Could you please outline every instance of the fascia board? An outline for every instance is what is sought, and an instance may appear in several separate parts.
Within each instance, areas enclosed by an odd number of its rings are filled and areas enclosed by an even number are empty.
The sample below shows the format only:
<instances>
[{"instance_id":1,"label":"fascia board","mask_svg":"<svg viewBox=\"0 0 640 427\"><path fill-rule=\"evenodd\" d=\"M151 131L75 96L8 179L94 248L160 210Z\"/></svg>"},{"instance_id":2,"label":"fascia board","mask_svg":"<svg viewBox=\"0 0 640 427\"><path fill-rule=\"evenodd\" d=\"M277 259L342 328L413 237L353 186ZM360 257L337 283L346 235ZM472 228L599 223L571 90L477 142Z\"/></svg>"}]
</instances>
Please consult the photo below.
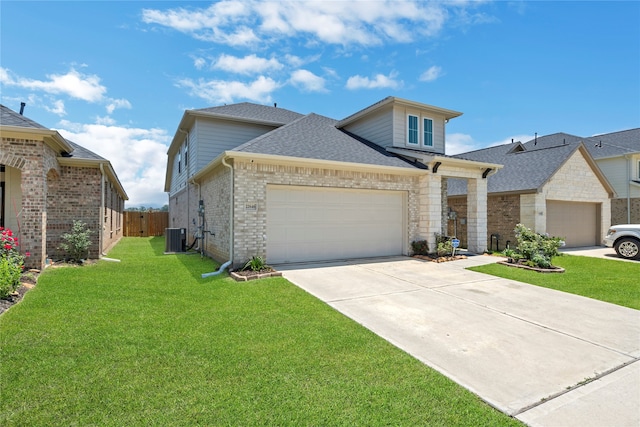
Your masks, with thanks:
<instances>
[{"instance_id":1,"label":"fascia board","mask_svg":"<svg viewBox=\"0 0 640 427\"><path fill-rule=\"evenodd\" d=\"M373 165L358 163L302 158L287 156L273 155L233 151L225 151L200 170L200 171L193 175L192 180L197 181L207 174L221 163L223 158L259 161L263 163L289 165L295 165L342 170L353 170L371 172L389 173L416 176L425 174L427 171L423 169L413 168L406 168L391 166Z\"/></svg>"},{"instance_id":2,"label":"fascia board","mask_svg":"<svg viewBox=\"0 0 640 427\"><path fill-rule=\"evenodd\" d=\"M358 120L361 118L388 106L403 106L433 112L443 116L448 120L462 115L464 113L456 111L430 105L396 97L388 97L339 121L336 125L336 127L340 128Z\"/></svg>"},{"instance_id":3,"label":"fascia board","mask_svg":"<svg viewBox=\"0 0 640 427\"><path fill-rule=\"evenodd\" d=\"M45 143L58 152L69 152L73 151L73 147L55 130L34 128L27 128L23 127L2 125L0 128L0 136L9 138L34 139L29 136L35 136L39 139L42 138Z\"/></svg>"}]
</instances>

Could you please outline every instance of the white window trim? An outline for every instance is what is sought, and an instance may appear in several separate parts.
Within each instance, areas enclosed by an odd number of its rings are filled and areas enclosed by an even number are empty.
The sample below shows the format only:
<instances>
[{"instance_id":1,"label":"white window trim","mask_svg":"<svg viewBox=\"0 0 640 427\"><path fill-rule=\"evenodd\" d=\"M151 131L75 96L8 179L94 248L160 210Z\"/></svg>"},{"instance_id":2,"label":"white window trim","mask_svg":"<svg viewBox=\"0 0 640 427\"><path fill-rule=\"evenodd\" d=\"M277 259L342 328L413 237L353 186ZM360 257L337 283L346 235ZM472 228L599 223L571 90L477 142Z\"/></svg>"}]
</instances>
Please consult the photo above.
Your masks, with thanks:
<instances>
[{"instance_id":1,"label":"white window trim","mask_svg":"<svg viewBox=\"0 0 640 427\"><path fill-rule=\"evenodd\" d=\"M405 142L406 146L411 147L420 147L420 139L421 141L420 132L420 116L413 114L407 114L406 119L406 140ZM410 132L409 121L411 117L413 117L417 119L417 141L415 144L409 142L409 138Z\"/></svg>"},{"instance_id":2,"label":"white window trim","mask_svg":"<svg viewBox=\"0 0 640 427\"><path fill-rule=\"evenodd\" d=\"M422 135L421 141L421 145L426 148L433 148L435 144L434 143L434 133L435 121L432 117L422 116L421 119L422 128L421 137ZM431 144L427 146L424 136L425 136L425 132L424 121L426 120L430 120L431 122Z\"/></svg>"},{"instance_id":3,"label":"white window trim","mask_svg":"<svg viewBox=\"0 0 640 427\"><path fill-rule=\"evenodd\" d=\"M417 148L434 149L435 145L435 131L436 121L433 117L419 115L415 114L407 113L406 116L406 125L405 146L413 148ZM409 126L409 120L411 116L417 118L418 125L417 130L417 143L410 143L409 140L410 129ZM431 121L431 145L427 145L425 142L425 128L424 123L425 119Z\"/></svg>"}]
</instances>

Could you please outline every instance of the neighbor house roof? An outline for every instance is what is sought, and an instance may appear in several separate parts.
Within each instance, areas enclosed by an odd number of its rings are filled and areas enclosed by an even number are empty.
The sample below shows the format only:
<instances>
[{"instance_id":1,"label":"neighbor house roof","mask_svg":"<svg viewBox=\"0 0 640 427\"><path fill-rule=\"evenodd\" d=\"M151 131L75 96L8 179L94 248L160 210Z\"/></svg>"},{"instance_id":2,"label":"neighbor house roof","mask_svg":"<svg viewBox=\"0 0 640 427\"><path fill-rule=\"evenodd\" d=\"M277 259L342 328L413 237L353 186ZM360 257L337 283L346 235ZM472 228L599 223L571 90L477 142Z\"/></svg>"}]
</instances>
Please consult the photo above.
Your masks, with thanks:
<instances>
[{"instance_id":1,"label":"neighbor house roof","mask_svg":"<svg viewBox=\"0 0 640 427\"><path fill-rule=\"evenodd\" d=\"M565 133L556 133L536 138L527 142L523 145L528 150L536 150L549 148L569 144L576 144L582 142L593 158L598 159L614 157L640 152L640 128L633 129L588 137L582 137Z\"/></svg>"},{"instance_id":2,"label":"neighbor house roof","mask_svg":"<svg viewBox=\"0 0 640 427\"><path fill-rule=\"evenodd\" d=\"M460 154L455 156L459 158L478 161L490 161L504 165L501 171L488 178L488 193L522 193L539 191L542 187L576 151L582 151L585 158L594 170L609 192L613 191L582 143L568 143L566 133L564 136L565 143L558 145L551 144L551 139L544 137L538 138L535 145L515 143L502 145ZM466 194L466 182L458 179L449 179L447 191L452 196Z\"/></svg>"},{"instance_id":3,"label":"neighbor house roof","mask_svg":"<svg viewBox=\"0 0 640 427\"><path fill-rule=\"evenodd\" d=\"M254 139L230 151L233 151L320 160L406 168L410 169L427 168L422 164L410 162L392 153L387 152L384 148L347 132L336 128L336 120L312 113Z\"/></svg>"},{"instance_id":4,"label":"neighbor house roof","mask_svg":"<svg viewBox=\"0 0 640 427\"><path fill-rule=\"evenodd\" d=\"M127 201L128 197L111 164L108 160L70 140L63 138L57 131L49 129L42 125L16 112L5 106L0 104L0 127L2 130L2 134L21 133L26 134L37 134L43 136L44 141L58 151L58 160L61 164L80 167L84 166L97 167L102 164L105 172L120 194Z\"/></svg>"}]
</instances>

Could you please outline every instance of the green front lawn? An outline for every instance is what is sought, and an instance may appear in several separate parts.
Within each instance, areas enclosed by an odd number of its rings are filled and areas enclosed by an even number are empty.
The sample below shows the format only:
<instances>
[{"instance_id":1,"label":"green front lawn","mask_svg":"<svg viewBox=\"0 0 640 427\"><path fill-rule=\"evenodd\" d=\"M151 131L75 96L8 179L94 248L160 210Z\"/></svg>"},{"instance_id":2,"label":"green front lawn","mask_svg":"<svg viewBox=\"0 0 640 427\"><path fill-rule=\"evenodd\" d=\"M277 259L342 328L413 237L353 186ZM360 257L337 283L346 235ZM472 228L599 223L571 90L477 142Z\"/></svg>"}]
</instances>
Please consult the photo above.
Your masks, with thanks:
<instances>
[{"instance_id":1,"label":"green front lawn","mask_svg":"<svg viewBox=\"0 0 640 427\"><path fill-rule=\"evenodd\" d=\"M470 270L558 290L624 306L640 310L640 263L626 262L581 256L564 255L553 259L553 265L565 268L565 273L542 273L496 264L470 268Z\"/></svg>"},{"instance_id":2,"label":"green front lawn","mask_svg":"<svg viewBox=\"0 0 640 427\"><path fill-rule=\"evenodd\" d=\"M108 256L121 259L120 263L101 261L96 265L79 268L47 269L21 302L0 317L0 426L28 425L33 426L78 425L121 426L268 425L365 426L394 425L521 425L518 421L498 412L467 391L280 277L238 284L225 275L201 280L200 275L216 268L213 262L195 255L162 255L164 239L126 238Z\"/></svg>"}]
</instances>

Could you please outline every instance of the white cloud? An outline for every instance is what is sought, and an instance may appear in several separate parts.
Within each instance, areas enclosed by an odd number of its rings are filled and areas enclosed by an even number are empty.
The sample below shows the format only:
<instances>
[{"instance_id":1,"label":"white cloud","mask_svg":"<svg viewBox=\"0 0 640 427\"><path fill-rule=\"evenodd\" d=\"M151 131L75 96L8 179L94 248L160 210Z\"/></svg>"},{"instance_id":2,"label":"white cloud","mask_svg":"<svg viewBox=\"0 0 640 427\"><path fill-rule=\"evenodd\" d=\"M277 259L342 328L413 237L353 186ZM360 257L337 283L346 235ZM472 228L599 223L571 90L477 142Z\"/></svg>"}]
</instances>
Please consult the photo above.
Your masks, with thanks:
<instances>
[{"instance_id":1,"label":"white cloud","mask_svg":"<svg viewBox=\"0 0 640 427\"><path fill-rule=\"evenodd\" d=\"M125 99L110 99L106 109L109 114L112 114L114 110L118 108L131 109L132 107L129 101Z\"/></svg>"},{"instance_id":2,"label":"white cloud","mask_svg":"<svg viewBox=\"0 0 640 427\"><path fill-rule=\"evenodd\" d=\"M53 106L51 107L46 107L45 105L45 109L50 112L57 115L62 116L66 115L65 105L63 101L61 100L57 100L53 102Z\"/></svg>"},{"instance_id":3,"label":"white cloud","mask_svg":"<svg viewBox=\"0 0 640 427\"><path fill-rule=\"evenodd\" d=\"M291 76L290 82L295 86L306 92L326 92L327 90L325 87L325 79L307 70L301 69L302 70L297 70L292 73Z\"/></svg>"},{"instance_id":4,"label":"white cloud","mask_svg":"<svg viewBox=\"0 0 640 427\"><path fill-rule=\"evenodd\" d=\"M159 207L167 203L167 197L164 191L165 168L167 159L165 155L172 137L162 129L147 129L122 127L113 125L109 118L105 124L85 124L75 123L64 120L60 122L59 133L66 138L84 147L109 160L129 197L128 206L150 205Z\"/></svg>"},{"instance_id":5,"label":"white cloud","mask_svg":"<svg viewBox=\"0 0 640 427\"><path fill-rule=\"evenodd\" d=\"M397 73L393 72L386 76L382 74L377 74L372 80L371 78L358 75L350 77L347 82L346 88L351 90L362 89L369 89L390 88L395 89L402 86L403 82L395 80Z\"/></svg>"},{"instance_id":6,"label":"white cloud","mask_svg":"<svg viewBox=\"0 0 640 427\"><path fill-rule=\"evenodd\" d=\"M194 67L199 70L203 69L204 68L206 64L206 60L204 58L200 58L194 58Z\"/></svg>"},{"instance_id":7,"label":"white cloud","mask_svg":"<svg viewBox=\"0 0 640 427\"><path fill-rule=\"evenodd\" d=\"M490 147L507 144L513 142L526 142L534 138L533 136L524 134L511 136L500 140L488 143L484 143L477 141L475 141L471 135L460 133L448 133L446 139L446 155L454 155L468 152Z\"/></svg>"},{"instance_id":8,"label":"white cloud","mask_svg":"<svg viewBox=\"0 0 640 427\"><path fill-rule=\"evenodd\" d=\"M429 68L420 75L419 80L421 81L430 82L434 81L443 75L443 72L441 67L437 66L432 66Z\"/></svg>"},{"instance_id":9,"label":"white cloud","mask_svg":"<svg viewBox=\"0 0 640 427\"><path fill-rule=\"evenodd\" d=\"M176 83L178 87L189 89L191 95L202 98L211 103L230 103L234 102L238 99L244 99L256 102L267 103L272 101L271 95L280 85L269 77L260 76L255 80L248 83L236 81L210 80L209 81L202 79L195 81L191 79L184 79L180 80Z\"/></svg>"},{"instance_id":10,"label":"white cloud","mask_svg":"<svg viewBox=\"0 0 640 427\"><path fill-rule=\"evenodd\" d=\"M31 90L42 91L52 94L64 94L71 97L93 103L98 102L102 100L107 90L104 86L100 84L100 78L95 75L88 75L80 73L73 68L65 74L55 74L47 75L48 80L37 80L14 76L8 69L4 68L0 70L0 82L8 86L15 86Z\"/></svg>"},{"instance_id":11,"label":"white cloud","mask_svg":"<svg viewBox=\"0 0 640 427\"><path fill-rule=\"evenodd\" d=\"M222 1L205 8L143 9L142 22L164 26L188 34L197 39L236 46L273 42L280 39L296 37L306 37L318 42L342 45L378 45L387 41L405 43L437 35L450 17L449 10L455 8L455 16L462 16L468 21L468 14L463 13L467 7L472 8L475 4L450 4L443 2L426 2L417 0L400 2L392 0L372 1L256 1L247 0L243 1Z\"/></svg>"},{"instance_id":12,"label":"white cloud","mask_svg":"<svg viewBox=\"0 0 640 427\"><path fill-rule=\"evenodd\" d=\"M241 58L230 55L222 54L215 62L212 67L216 69L242 74L257 74L272 70L278 70L283 68L283 66L276 58L265 59L267 58L261 58L254 54L249 55Z\"/></svg>"}]
</instances>

